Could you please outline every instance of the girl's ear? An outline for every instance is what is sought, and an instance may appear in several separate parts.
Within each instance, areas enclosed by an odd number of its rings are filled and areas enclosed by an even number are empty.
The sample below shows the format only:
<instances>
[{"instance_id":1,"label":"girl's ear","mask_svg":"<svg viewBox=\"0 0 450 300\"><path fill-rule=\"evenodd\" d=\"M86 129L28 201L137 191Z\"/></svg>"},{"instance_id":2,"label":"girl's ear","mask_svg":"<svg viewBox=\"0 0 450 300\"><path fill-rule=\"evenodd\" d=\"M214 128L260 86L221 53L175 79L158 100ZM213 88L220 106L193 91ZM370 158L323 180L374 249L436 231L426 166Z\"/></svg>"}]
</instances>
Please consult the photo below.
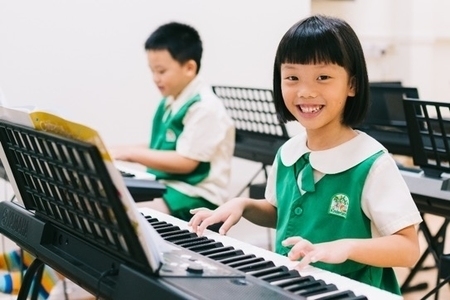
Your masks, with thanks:
<instances>
[{"instance_id":1,"label":"girl's ear","mask_svg":"<svg viewBox=\"0 0 450 300\"><path fill-rule=\"evenodd\" d=\"M357 78L354 77L350 78L348 94L348 96L353 97L356 95L356 79Z\"/></svg>"}]
</instances>

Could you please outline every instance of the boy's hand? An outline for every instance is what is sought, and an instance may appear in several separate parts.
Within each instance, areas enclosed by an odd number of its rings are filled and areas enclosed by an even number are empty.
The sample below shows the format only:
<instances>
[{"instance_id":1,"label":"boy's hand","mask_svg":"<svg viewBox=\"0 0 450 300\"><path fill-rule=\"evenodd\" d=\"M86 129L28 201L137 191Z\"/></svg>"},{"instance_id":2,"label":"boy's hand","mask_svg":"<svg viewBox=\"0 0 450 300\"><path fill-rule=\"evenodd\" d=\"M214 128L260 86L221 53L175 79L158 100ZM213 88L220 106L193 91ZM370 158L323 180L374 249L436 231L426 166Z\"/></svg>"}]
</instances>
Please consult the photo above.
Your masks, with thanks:
<instances>
[{"instance_id":1,"label":"boy's hand","mask_svg":"<svg viewBox=\"0 0 450 300\"><path fill-rule=\"evenodd\" d=\"M193 231L199 235L199 236L203 235L204 230L209 226L223 221L223 225L220 227L219 232L220 234L225 235L231 227L239 221L242 216L243 208L239 200L239 198L235 198L222 205L213 211L206 208L201 208L193 209L189 212L194 215L188 223L188 226L191 226Z\"/></svg>"},{"instance_id":2,"label":"boy's hand","mask_svg":"<svg viewBox=\"0 0 450 300\"><path fill-rule=\"evenodd\" d=\"M290 237L281 242L284 247L293 246L288 254L288 258L293 261L300 260L299 264L295 268L299 270L305 267L311 263L314 263L320 261L327 263L337 264L347 261L349 253L348 248L348 244L343 240L339 240L325 243L313 244L307 240L297 236L298 237Z\"/></svg>"}]
</instances>

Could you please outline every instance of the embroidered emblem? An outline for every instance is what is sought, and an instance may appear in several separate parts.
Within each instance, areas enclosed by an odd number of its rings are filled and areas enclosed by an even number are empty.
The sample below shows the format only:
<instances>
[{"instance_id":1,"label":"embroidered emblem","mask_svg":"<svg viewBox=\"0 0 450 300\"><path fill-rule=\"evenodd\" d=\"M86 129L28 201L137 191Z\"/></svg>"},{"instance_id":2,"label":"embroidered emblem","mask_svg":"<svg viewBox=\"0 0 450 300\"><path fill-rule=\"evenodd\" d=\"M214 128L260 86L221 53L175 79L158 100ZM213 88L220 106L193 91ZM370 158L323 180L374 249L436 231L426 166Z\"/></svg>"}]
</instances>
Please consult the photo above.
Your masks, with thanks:
<instances>
[{"instance_id":1,"label":"embroidered emblem","mask_svg":"<svg viewBox=\"0 0 450 300\"><path fill-rule=\"evenodd\" d=\"M165 136L166 142L175 142L176 140L176 136L174 131L170 129L167 129L166 132L166 138Z\"/></svg>"},{"instance_id":2,"label":"embroidered emblem","mask_svg":"<svg viewBox=\"0 0 450 300\"><path fill-rule=\"evenodd\" d=\"M347 195L343 194L335 194L331 200L331 204L330 206L329 213L332 214L346 218L349 205L349 199Z\"/></svg>"}]
</instances>

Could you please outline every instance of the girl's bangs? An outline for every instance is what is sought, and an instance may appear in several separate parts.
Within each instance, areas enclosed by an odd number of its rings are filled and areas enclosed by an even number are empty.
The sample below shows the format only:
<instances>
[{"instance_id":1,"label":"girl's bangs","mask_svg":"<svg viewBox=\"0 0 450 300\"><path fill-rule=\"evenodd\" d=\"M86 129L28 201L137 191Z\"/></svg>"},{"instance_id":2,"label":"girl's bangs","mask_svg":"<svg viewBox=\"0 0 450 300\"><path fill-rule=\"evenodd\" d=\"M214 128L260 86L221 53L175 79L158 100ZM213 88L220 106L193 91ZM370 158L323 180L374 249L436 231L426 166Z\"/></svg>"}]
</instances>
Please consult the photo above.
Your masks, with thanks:
<instances>
[{"instance_id":1,"label":"girl's bangs","mask_svg":"<svg viewBox=\"0 0 450 300\"><path fill-rule=\"evenodd\" d=\"M279 65L283 63L300 64L311 64L328 63L337 64L343 67L343 54L341 49L343 48L336 37L330 31L310 32L309 34L304 32L300 29L291 32L291 34L285 36L281 42L278 51L278 61Z\"/></svg>"}]
</instances>

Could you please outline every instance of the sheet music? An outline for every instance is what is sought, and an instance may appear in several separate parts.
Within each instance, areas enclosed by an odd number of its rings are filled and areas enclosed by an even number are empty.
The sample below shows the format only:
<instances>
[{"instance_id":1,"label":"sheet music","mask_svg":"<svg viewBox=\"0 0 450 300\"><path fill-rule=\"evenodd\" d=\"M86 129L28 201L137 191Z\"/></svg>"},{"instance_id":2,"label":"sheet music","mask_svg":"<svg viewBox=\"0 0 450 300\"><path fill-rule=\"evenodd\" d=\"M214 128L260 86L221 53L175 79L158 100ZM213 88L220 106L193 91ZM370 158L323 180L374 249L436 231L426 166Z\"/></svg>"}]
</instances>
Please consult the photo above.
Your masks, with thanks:
<instances>
[{"instance_id":1,"label":"sheet music","mask_svg":"<svg viewBox=\"0 0 450 300\"><path fill-rule=\"evenodd\" d=\"M107 170L113 182L119 193L119 197L134 228L145 253L151 269L154 271L158 270L162 264L162 253L169 251L169 246L160 236L147 222L140 212L123 180L121 175L109 154L98 132L91 128L81 124L67 120L50 112L35 110L30 110L27 108L8 108L0 105L0 119L17 124L69 138L89 143L95 145L99 150L105 164ZM2 145L0 143L0 156L13 189L19 202L23 205L19 190L16 183Z\"/></svg>"}]
</instances>

